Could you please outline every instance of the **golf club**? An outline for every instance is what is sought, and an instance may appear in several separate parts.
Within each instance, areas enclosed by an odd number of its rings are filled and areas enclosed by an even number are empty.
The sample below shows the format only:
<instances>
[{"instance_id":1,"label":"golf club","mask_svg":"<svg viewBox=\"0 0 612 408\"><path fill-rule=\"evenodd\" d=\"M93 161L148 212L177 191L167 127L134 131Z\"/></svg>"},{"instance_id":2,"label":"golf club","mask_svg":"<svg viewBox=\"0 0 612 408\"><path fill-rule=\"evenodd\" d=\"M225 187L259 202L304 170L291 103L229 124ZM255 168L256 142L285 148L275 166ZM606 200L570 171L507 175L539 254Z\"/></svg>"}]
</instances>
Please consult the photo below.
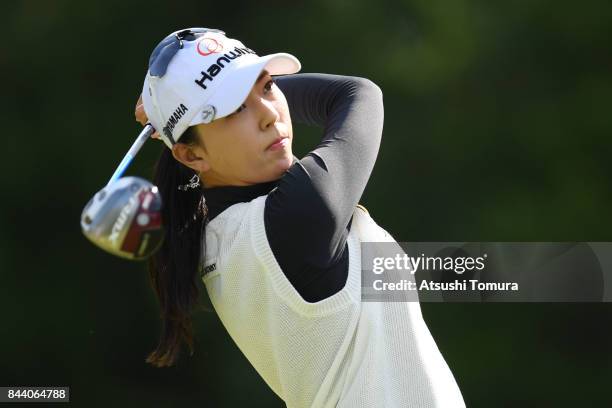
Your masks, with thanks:
<instances>
[{"instance_id":1,"label":"golf club","mask_svg":"<svg viewBox=\"0 0 612 408\"><path fill-rule=\"evenodd\" d=\"M162 199L157 187L147 180L137 177L121 177L145 142L155 131L152 125L147 124L132 145L113 174L106 186L94 195L85 206L81 216L81 227L85 236L98 247L112 254L131 260L144 260L154 253L159 247L163 239L163 228L161 220Z\"/></svg>"}]
</instances>

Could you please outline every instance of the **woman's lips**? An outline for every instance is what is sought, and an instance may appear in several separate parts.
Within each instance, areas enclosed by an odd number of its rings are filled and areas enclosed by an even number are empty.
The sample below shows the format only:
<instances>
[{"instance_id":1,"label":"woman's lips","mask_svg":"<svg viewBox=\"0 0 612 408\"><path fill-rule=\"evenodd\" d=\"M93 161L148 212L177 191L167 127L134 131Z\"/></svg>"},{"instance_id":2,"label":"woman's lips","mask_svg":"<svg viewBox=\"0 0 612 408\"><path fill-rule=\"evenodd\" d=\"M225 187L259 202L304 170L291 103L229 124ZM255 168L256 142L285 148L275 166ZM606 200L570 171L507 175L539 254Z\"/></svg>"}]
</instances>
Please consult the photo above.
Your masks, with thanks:
<instances>
[{"instance_id":1,"label":"woman's lips","mask_svg":"<svg viewBox=\"0 0 612 408\"><path fill-rule=\"evenodd\" d=\"M270 150L278 150L282 149L288 144L289 140L287 137L279 137L267 148Z\"/></svg>"}]
</instances>

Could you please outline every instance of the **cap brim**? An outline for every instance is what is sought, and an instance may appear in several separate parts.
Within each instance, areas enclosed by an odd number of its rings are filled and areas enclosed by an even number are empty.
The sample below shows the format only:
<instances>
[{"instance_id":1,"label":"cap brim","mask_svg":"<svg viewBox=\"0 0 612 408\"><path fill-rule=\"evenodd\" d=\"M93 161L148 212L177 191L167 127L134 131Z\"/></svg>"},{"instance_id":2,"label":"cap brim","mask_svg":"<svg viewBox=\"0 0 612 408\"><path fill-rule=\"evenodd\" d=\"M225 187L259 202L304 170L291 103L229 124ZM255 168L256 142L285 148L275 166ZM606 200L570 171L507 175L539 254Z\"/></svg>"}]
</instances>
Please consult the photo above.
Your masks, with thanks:
<instances>
[{"instance_id":1,"label":"cap brim","mask_svg":"<svg viewBox=\"0 0 612 408\"><path fill-rule=\"evenodd\" d=\"M207 104L215 107L215 119L222 118L236 111L245 100L249 94L259 75L265 69L271 75L283 75L296 73L301 69L301 65L298 59L292 55L287 53L277 53L242 62L225 78L214 95L209 99ZM194 125L202 123L201 115L197 114L189 125Z\"/></svg>"}]
</instances>

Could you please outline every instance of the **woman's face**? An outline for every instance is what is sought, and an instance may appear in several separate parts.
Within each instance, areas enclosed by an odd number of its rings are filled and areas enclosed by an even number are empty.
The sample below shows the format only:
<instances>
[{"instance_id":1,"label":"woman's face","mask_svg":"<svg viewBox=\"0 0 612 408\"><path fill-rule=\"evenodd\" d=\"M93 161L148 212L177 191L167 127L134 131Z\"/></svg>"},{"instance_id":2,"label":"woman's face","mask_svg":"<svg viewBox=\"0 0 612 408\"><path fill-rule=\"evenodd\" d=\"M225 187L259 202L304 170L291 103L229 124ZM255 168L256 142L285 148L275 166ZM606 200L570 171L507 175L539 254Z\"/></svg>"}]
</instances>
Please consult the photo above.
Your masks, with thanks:
<instances>
[{"instance_id":1,"label":"woman's face","mask_svg":"<svg viewBox=\"0 0 612 408\"><path fill-rule=\"evenodd\" d=\"M199 144L193 147L194 154L202 159L200 175L205 187L211 187L225 185L248 185L271 181L280 178L293 162L292 145L292 124L286 99L269 74L263 71L242 106L230 115L207 124L201 124L196 127Z\"/></svg>"}]
</instances>

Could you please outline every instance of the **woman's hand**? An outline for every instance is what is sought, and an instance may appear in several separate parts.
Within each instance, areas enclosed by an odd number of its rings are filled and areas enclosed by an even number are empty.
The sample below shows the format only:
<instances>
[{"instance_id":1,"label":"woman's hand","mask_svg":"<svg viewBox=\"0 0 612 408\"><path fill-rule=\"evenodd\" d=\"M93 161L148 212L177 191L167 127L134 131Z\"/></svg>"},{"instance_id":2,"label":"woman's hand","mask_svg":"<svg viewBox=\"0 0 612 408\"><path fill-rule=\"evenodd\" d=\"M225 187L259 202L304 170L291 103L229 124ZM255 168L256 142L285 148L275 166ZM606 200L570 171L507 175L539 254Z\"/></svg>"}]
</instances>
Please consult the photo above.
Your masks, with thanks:
<instances>
[{"instance_id":1,"label":"woman's hand","mask_svg":"<svg viewBox=\"0 0 612 408\"><path fill-rule=\"evenodd\" d=\"M142 101L142 96L141 94L136 104L135 111L135 118L137 122L144 126L148 123L148 119L146 115ZM158 139L160 139L160 135L157 131L151 135L151 138Z\"/></svg>"}]
</instances>

